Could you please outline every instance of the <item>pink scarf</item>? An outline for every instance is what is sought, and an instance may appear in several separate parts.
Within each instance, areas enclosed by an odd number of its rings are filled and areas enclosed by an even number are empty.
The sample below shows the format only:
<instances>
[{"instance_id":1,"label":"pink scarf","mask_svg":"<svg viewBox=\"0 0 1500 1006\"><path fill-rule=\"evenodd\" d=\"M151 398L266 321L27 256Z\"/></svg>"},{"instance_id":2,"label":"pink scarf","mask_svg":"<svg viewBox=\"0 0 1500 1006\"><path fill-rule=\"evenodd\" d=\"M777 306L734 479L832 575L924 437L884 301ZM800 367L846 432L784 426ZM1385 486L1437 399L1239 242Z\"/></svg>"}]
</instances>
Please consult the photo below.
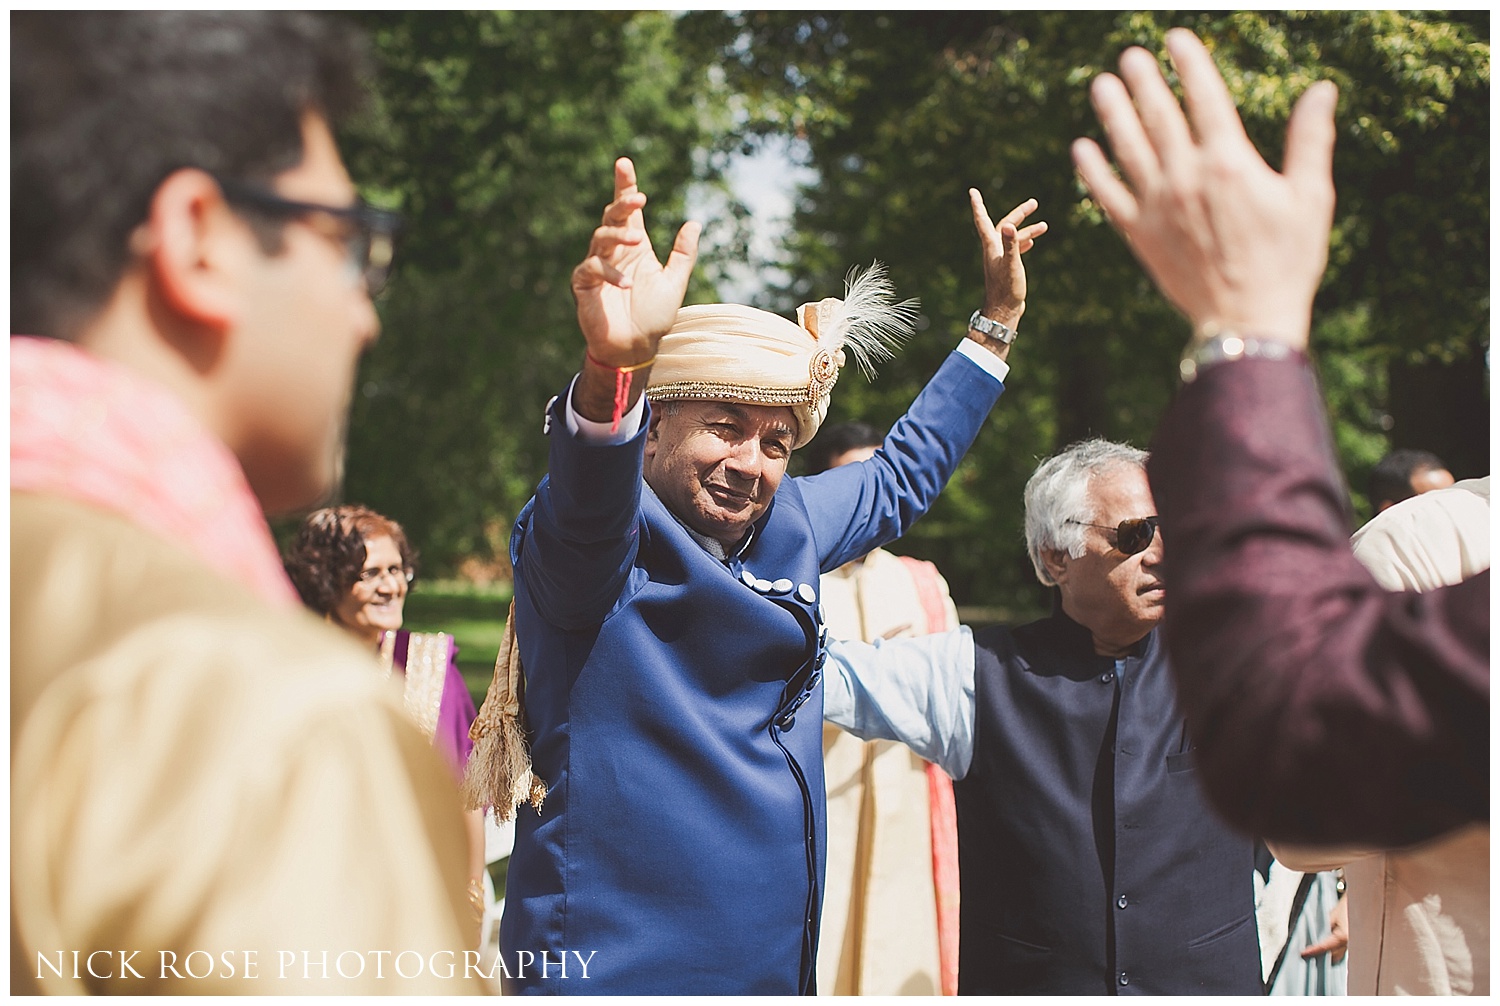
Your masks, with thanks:
<instances>
[{"instance_id":1,"label":"pink scarf","mask_svg":"<svg viewBox=\"0 0 1500 1006\"><path fill-rule=\"evenodd\" d=\"M296 604L297 596L286 576L267 523L235 457L169 391L117 364L99 359L67 342L15 335L11 339L11 491L60 496L121 515L137 525L186 548L212 568L276 604Z\"/></svg>"}]
</instances>

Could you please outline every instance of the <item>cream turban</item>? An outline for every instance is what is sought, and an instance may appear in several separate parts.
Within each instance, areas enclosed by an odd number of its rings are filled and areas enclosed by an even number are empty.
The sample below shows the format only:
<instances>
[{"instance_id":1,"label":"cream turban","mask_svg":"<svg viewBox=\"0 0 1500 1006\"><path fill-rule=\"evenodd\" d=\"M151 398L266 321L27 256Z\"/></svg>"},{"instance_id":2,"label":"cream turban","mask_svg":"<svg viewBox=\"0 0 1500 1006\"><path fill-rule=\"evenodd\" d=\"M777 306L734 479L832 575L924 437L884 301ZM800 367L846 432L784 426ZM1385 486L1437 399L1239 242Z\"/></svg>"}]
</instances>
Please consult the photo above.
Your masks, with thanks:
<instances>
[{"instance_id":1,"label":"cream turban","mask_svg":"<svg viewBox=\"0 0 1500 1006\"><path fill-rule=\"evenodd\" d=\"M709 400L791 408L798 427L795 448L812 440L827 414L832 389L850 351L867 375L873 377L873 362L892 358L892 350L912 332L917 311L915 300L893 303L893 290L878 262L862 274L850 273L845 300L831 298L798 307L796 323L775 314L739 305L716 304L682 307L671 330L661 340L645 394L650 401Z\"/></svg>"}]
</instances>

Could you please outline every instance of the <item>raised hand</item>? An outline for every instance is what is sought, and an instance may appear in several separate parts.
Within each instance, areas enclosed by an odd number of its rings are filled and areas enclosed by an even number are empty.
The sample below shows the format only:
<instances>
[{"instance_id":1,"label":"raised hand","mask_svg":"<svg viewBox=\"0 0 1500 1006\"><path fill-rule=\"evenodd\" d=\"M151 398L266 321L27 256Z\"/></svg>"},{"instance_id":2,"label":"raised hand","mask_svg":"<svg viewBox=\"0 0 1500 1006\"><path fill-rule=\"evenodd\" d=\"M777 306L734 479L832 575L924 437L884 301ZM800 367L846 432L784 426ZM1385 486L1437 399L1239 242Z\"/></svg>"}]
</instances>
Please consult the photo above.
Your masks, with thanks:
<instances>
[{"instance_id":1,"label":"raised hand","mask_svg":"<svg viewBox=\"0 0 1500 1006\"><path fill-rule=\"evenodd\" d=\"M1182 82L1188 113L1186 119L1152 56L1140 47L1126 50L1120 58L1121 78L1105 73L1094 80L1090 94L1124 178L1117 177L1097 144L1085 138L1075 141L1072 154L1083 180L1161 291L1201 329L1222 327L1304 349L1308 338L1312 301L1326 264L1334 201L1331 168L1337 90L1331 82L1314 83L1298 100L1289 121L1283 174L1266 165L1248 138L1223 80L1201 40L1183 28L1167 32L1166 45Z\"/></svg>"},{"instance_id":2,"label":"raised hand","mask_svg":"<svg viewBox=\"0 0 1500 1006\"><path fill-rule=\"evenodd\" d=\"M1037 238L1046 233L1048 226L1044 221L1021 227L1038 205L1035 199L1027 199L993 224L980 192L971 188L969 194L975 228L981 242L985 279L985 298L981 309L982 315L1015 330L1024 311L1027 292L1027 279L1021 256L1032 248ZM1008 353L1010 345L978 337L978 333L971 331L970 337L980 341L1003 359Z\"/></svg>"},{"instance_id":3,"label":"raised hand","mask_svg":"<svg viewBox=\"0 0 1500 1006\"><path fill-rule=\"evenodd\" d=\"M637 188L634 164L623 156L614 163L614 200L605 208L601 225L594 231L586 259L574 269L571 280L579 324L593 360L610 367L632 367L654 358L659 340L670 328L683 301L688 280L696 258L700 224L688 221L680 230L664 267L657 259L645 229L643 208L648 198Z\"/></svg>"}]
</instances>

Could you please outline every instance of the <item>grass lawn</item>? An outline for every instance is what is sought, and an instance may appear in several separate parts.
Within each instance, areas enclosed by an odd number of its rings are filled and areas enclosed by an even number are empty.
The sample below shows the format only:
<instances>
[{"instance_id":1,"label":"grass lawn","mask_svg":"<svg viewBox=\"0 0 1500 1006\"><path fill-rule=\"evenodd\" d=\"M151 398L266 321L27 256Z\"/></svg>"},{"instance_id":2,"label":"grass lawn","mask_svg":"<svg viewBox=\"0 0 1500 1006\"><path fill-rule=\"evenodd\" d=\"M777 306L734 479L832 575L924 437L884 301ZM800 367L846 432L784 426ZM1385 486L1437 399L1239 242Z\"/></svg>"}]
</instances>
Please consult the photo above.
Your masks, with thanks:
<instances>
[{"instance_id":1,"label":"grass lawn","mask_svg":"<svg viewBox=\"0 0 1500 1006\"><path fill-rule=\"evenodd\" d=\"M406 602L404 628L421 632L446 632L453 635L459 648L459 666L477 708L482 703L493 674L494 663L504 634L505 620L511 596L510 585L482 588L460 581L420 581Z\"/></svg>"}]
</instances>

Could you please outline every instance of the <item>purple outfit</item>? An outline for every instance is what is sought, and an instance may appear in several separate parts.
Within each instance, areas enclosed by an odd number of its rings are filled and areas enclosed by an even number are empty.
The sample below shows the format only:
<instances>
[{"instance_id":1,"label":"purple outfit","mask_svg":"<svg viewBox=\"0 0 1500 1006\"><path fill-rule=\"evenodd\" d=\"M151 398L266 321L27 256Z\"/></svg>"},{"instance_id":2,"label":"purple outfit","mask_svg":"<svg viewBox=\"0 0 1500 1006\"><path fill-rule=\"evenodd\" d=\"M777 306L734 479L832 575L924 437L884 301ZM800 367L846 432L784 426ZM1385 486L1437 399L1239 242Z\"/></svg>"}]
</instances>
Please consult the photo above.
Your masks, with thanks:
<instances>
[{"instance_id":1,"label":"purple outfit","mask_svg":"<svg viewBox=\"0 0 1500 1006\"><path fill-rule=\"evenodd\" d=\"M1164 565L1169 586L1165 634L1206 791L1228 822L1248 832L1294 843L1407 845L1489 816L1489 573L1428 593L1385 592L1352 554L1348 542L1348 508L1320 395L1306 363L1248 360L1208 368L1181 391L1158 432L1147 470L1168 542Z\"/></svg>"},{"instance_id":2,"label":"purple outfit","mask_svg":"<svg viewBox=\"0 0 1500 1006\"><path fill-rule=\"evenodd\" d=\"M473 746L468 730L476 717L476 709L457 663L458 644L453 642L449 646L448 663L435 734L432 739L433 746L442 754L457 778L462 780L465 767ZM407 629L398 630L393 653L393 667L404 675L411 634Z\"/></svg>"}]
</instances>

